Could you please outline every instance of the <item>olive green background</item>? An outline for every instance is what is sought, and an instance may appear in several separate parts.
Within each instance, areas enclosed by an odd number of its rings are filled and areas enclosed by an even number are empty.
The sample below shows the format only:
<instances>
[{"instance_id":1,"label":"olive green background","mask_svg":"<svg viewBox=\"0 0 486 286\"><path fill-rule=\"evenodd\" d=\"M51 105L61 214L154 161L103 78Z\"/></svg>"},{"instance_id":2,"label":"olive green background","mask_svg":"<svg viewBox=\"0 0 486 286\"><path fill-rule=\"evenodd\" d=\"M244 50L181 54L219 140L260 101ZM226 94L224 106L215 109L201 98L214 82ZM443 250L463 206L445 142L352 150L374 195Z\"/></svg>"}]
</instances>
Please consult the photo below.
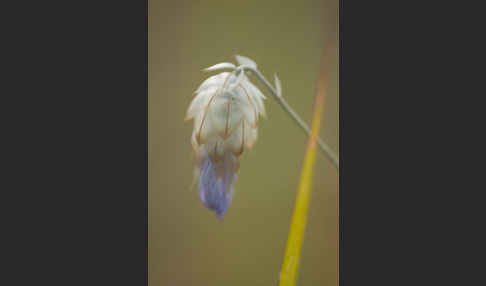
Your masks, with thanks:
<instances>
[{"instance_id":1,"label":"olive green background","mask_svg":"<svg viewBox=\"0 0 486 286\"><path fill-rule=\"evenodd\" d=\"M149 250L149 286L170 285L276 285L281 265L306 145L306 136L270 96L265 102L267 118L259 121L259 137L254 149L244 153L232 203L222 222L198 200L197 188L193 187L193 166L190 141L193 123L183 120L194 91L203 80L214 73L200 72L203 68L225 61L234 61L234 54L240 54L254 59L265 76L273 83L273 74L277 73L282 83L284 97L306 121L310 123L322 49L333 41L335 46L331 51L333 57L321 131L321 137L338 153L338 56L337 41L338 1L173 1L149 0L149 107ZM307 228L304 242L297 285L337 285L338 277L338 173L322 154L318 153Z\"/></svg>"}]
</instances>

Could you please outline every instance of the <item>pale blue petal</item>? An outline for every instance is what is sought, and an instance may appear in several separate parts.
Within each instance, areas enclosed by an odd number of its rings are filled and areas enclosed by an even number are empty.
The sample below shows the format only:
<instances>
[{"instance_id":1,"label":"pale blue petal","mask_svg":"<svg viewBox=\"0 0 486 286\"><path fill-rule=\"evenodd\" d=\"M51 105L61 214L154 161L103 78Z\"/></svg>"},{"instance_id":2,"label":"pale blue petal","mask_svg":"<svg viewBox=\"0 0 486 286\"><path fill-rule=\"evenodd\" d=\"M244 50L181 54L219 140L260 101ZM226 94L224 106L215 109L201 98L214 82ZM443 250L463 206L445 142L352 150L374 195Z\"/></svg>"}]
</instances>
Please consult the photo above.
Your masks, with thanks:
<instances>
[{"instance_id":1,"label":"pale blue petal","mask_svg":"<svg viewBox=\"0 0 486 286\"><path fill-rule=\"evenodd\" d=\"M199 196L202 203L209 209L215 212L218 217L222 219L230 205L232 188L233 183L236 178L236 175L233 170L228 161L229 160L226 155L223 164L224 169L222 178L217 179L214 166L209 157L205 158L202 164L200 177L199 190Z\"/></svg>"}]
</instances>

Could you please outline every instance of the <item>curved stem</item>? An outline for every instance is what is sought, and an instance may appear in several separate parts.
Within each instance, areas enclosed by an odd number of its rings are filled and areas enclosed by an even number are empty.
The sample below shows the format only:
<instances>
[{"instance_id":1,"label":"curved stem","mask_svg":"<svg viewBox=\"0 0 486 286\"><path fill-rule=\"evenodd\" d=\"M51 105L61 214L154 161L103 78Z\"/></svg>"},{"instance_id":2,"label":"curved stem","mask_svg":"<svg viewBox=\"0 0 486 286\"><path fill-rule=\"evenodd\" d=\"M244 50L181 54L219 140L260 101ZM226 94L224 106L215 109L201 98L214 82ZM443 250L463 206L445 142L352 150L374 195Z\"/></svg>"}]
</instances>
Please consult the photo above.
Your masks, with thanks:
<instances>
[{"instance_id":1,"label":"curved stem","mask_svg":"<svg viewBox=\"0 0 486 286\"><path fill-rule=\"evenodd\" d=\"M252 72L258 79L271 93L273 97L282 107L299 126L303 129L308 136L310 136L311 132L309 127L306 123L290 106L283 97L280 97L277 92L274 88L258 70L254 68L246 66L242 66L243 69ZM328 158L334 166L334 167L339 168L339 161L336 154L332 151L328 145L319 137L317 137L317 142L320 149Z\"/></svg>"}]
</instances>

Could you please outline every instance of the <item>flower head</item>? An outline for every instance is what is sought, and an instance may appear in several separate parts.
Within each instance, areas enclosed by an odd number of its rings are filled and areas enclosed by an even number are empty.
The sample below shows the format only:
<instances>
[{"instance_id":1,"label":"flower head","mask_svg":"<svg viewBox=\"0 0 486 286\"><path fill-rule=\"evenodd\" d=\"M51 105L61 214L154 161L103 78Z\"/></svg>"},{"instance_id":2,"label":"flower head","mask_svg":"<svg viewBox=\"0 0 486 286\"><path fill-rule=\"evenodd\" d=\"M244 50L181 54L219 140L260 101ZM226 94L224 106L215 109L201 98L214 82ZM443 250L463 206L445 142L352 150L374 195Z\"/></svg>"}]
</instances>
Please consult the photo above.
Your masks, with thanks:
<instances>
[{"instance_id":1,"label":"flower head","mask_svg":"<svg viewBox=\"0 0 486 286\"><path fill-rule=\"evenodd\" d=\"M187 111L186 120L194 119L194 127L191 141L196 158L196 174L199 178L199 192L201 201L210 209L216 212L217 216L222 218L229 206L234 182L239 168L239 158L246 149L251 149L256 141L258 120L260 115L266 116L263 101L265 97L259 89L249 81L242 67L249 66L256 69L256 64L246 57L236 56L240 66L237 67L231 63L220 63L204 70L211 71L230 68L231 72L222 72L205 80L196 91L196 95L192 101Z\"/></svg>"}]
</instances>

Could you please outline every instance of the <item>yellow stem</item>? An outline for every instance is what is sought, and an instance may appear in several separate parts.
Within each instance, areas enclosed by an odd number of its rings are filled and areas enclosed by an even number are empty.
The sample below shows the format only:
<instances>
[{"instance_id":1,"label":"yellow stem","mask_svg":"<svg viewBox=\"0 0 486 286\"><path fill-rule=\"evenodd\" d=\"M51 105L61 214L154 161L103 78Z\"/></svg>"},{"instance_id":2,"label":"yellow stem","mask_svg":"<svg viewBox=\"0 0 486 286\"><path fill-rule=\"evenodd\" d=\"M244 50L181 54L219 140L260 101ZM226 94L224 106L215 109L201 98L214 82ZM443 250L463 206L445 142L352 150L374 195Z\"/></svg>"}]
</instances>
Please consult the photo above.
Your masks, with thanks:
<instances>
[{"instance_id":1,"label":"yellow stem","mask_svg":"<svg viewBox=\"0 0 486 286\"><path fill-rule=\"evenodd\" d=\"M321 73L319 77L318 91L316 96L311 131L308 141L307 148L299 183L295 205L290 227L282 268L280 273L279 286L294 286L296 282L304 233L306 228L308 208L312 185L317 145L317 140L320 128L322 114L324 107L324 97L327 85L328 74L327 69L328 65L323 62ZM327 59L326 54L323 60Z\"/></svg>"}]
</instances>

